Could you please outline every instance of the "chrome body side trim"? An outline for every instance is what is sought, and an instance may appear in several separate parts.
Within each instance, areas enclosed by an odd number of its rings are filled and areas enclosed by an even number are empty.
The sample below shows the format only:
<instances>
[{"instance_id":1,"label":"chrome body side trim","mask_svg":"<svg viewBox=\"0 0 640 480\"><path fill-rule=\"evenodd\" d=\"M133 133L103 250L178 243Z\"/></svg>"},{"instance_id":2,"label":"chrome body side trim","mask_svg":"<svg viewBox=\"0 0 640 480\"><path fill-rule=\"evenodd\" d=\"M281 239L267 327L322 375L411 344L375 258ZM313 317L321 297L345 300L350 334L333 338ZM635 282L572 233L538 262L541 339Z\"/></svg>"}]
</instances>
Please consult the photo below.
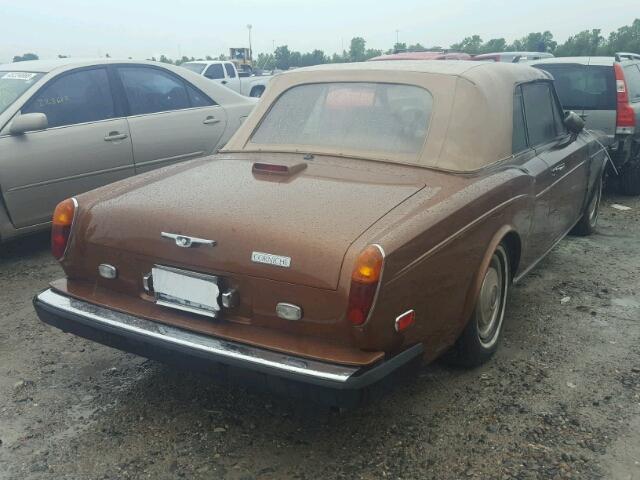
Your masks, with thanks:
<instances>
[{"instance_id":1,"label":"chrome body side trim","mask_svg":"<svg viewBox=\"0 0 640 480\"><path fill-rule=\"evenodd\" d=\"M179 345L188 349L214 355L222 360L231 359L249 365L266 367L272 370L284 372L302 377L310 377L340 383L344 383L360 370L360 367L331 364L301 357L295 357L272 351L192 332L133 316L68 297L48 289L36 296L36 300L41 304L52 307L56 310L77 316L96 324L105 325L124 333L132 333L167 344Z\"/></svg>"}]
</instances>

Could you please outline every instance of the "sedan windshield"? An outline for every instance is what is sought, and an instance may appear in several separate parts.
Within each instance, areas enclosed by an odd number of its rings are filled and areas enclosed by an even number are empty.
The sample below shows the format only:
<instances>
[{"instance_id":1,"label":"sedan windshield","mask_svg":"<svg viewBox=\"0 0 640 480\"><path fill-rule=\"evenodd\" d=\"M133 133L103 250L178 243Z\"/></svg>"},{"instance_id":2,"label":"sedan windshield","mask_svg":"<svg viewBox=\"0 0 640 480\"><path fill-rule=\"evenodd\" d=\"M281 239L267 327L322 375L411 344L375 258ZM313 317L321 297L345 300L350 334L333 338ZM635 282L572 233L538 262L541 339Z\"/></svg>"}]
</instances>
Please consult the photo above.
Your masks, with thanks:
<instances>
[{"instance_id":1,"label":"sedan windshield","mask_svg":"<svg viewBox=\"0 0 640 480\"><path fill-rule=\"evenodd\" d=\"M24 72L14 71L0 71L0 113L4 112L11 104L15 101L32 85L43 76L43 73Z\"/></svg>"},{"instance_id":2,"label":"sedan windshield","mask_svg":"<svg viewBox=\"0 0 640 480\"><path fill-rule=\"evenodd\" d=\"M184 67L198 74L201 74L204 69L206 65L207 64L201 63L186 63L181 65Z\"/></svg>"},{"instance_id":3,"label":"sedan windshield","mask_svg":"<svg viewBox=\"0 0 640 480\"><path fill-rule=\"evenodd\" d=\"M344 82L301 85L289 89L275 102L252 136L251 144L283 146L283 150L290 150L302 146L311 151L342 150L372 153L395 153L417 157L424 145L432 109L433 98L428 91L416 86L380 83Z\"/></svg>"}]
</instances>

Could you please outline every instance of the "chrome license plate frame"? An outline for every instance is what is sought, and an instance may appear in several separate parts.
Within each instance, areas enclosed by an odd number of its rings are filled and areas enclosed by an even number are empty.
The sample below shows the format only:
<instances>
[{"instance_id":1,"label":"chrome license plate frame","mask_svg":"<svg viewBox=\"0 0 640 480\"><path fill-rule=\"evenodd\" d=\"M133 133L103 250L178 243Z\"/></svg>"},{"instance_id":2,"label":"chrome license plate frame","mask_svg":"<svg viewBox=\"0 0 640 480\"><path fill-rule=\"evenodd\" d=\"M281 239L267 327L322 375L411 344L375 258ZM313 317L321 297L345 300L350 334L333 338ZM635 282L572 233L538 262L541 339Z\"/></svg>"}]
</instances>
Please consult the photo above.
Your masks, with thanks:
<instances>
[{"instance_id":1,"label":"chrome license plate frame","mask_svg":"<svg viewBox=\"0 0 640 480\"><path fill-rule=\"evenodd\" d=\"M217 318L221 309L219 301L220 294L219 277L182 269L155 264L152 268L152 276L155 301L157 305L213 318Z\"/></svg>"}]
</instances>

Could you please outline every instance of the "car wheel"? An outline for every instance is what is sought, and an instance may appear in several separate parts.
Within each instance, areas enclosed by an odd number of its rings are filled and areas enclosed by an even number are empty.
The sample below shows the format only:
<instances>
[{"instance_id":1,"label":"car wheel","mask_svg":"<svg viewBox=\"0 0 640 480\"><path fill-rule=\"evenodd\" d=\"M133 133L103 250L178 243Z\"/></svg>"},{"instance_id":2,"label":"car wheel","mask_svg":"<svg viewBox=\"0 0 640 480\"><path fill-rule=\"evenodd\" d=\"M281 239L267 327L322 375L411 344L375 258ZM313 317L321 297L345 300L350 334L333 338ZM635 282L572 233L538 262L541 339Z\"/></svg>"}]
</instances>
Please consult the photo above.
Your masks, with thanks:
<instances>
[{"instance_id":1,"label":"car wheel","mask_svg":"<svg viewBox=\"0 0 640 480\"><path fill-rule=\"evenodd\" d=\"M632 196L640 195L640 157L623 168L619 180L619 185L621 193L625 195Z\"/></svg>"},{"instance_id":2,"label":"car wheel","mask_svg":"<svg viewBox=\"0 0 640 480\"><path fill-rule=\"evenodd\" d=\"M509 254L505 245L500 243L493 254L484 276L473 313L465 329L455 345L450 358L451 362L457 365L468 367L472 367L480 365L487 361L496 351L500 340L511 279L511 275Z\"/></svg>"},{"instance_id":3,"label":"car wheel","mask_svg":"<svg viewBox=\"0 0 640 480\"><path fill-rule=\"evenodd\" d=\"M592 234L595 230L598 218L600 205L602 196L603 184L602 176L598 181L595 187L596 189L593 196L579 221L570 232L572 235L585 236Z\"/></svg>"}]
</instances>

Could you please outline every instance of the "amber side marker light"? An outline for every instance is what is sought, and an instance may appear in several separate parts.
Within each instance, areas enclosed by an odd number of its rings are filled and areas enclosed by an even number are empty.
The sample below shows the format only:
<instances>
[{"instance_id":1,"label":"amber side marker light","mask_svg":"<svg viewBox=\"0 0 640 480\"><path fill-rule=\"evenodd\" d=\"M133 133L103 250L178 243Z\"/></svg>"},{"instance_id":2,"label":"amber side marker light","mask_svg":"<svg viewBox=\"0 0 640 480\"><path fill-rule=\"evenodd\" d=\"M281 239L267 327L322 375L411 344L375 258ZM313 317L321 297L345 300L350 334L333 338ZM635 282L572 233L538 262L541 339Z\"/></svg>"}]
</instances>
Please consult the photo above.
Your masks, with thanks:
<instances>
[{"instance_id":1,"label":"amber side marker light","mask_svg":"<svg viewBox=\"0 0 640 480\"><path fill-rule=\"evenodd\" d=\"M382 273L384 262L384 253L381 247L377 245L368 245L359 255L356 260L352 274L347 313L347 317L352 324L357 326L365 323L373 306L378 289Z\"/></svg>"},{"instance_id":2,"label":"amber side marker light","mask_svg":"<svg viewBox=\"0 0 640 480\"><path fill-rule=\"evenodd\" d=\"M51 239L51 250L54 257L59 260L64 256L67 247L76 210L77 203L74 197L63 201L58 204L55 209L52 222Z\"/></svg>"}]
</instances>

